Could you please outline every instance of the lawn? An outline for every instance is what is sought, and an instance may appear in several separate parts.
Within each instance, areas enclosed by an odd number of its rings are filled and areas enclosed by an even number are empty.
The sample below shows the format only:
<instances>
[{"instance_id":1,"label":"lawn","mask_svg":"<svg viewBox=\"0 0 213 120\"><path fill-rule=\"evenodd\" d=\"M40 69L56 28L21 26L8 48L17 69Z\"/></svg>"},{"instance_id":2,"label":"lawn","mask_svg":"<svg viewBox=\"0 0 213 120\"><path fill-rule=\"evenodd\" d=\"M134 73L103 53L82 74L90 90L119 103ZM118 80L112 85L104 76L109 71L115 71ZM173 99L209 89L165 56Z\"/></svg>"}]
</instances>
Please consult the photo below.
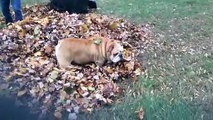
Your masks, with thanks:
<instances>
[{"instance_id":1,"label":"lawn","mask_svg":"<svg viewBox=\"0 0 213 120\"><path fill-rule=\"evenodd\" d=\"M145 114L145 119L150 120L197 120L195 119L204 120L213 119L213 46L213 0L132 0L123 0L119 1L111 0L98 0L99 13L121 17L136 23L136 24L147 23L154 25L153 29L152 29L155 34L154 40L157 42L145 52L140 59L146 70L137 83L129 86L124 97L120 99L120 102L112 106L107 106L100 110L89 114L80 114L81 119L93 119L103 120L107 119L114 120L132 120L137 119L136 111L143 107ZM23 4L31 4L35 2L43 2L43 0L35 1L27 0L23 0Z\"/></svg>"},{"instance_id":2,"label":"lawn","mask_svg":"<svg viewBox=\"0 0 213 120\"><path fill-rule=\"evenodd\" d=\"M139 24L142 23L149 23L154 25L153 32L154 30L155 36L156 46L150 47L142 57L142 61L147 70L136 85L133 85L126 95L121 103L111 107L100 110L87 116L94 120L96 118L101 119L111 119L120 120L127 119L129 120L137 118L135 111L139 110L140 108L144 108L145 114L145 119L150 120L162 119L163 120L178 120L213 119L213 86L213 39L213 1L209 0L148 0L124 0L120 1L108 0L109 1L102 0L98 1L100 9L100 13L105 14L113 15L125 18Z\"/></svg>"}]
</instances>

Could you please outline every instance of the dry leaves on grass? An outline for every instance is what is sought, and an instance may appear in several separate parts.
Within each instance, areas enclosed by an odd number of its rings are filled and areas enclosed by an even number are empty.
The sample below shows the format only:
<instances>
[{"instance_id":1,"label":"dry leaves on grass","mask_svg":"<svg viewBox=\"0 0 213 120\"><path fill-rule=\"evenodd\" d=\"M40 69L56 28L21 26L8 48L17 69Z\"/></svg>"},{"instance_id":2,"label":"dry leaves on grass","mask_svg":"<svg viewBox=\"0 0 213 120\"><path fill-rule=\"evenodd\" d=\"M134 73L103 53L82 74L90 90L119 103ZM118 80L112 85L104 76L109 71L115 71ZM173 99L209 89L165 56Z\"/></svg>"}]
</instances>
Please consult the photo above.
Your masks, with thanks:
<instances>
[{"instance_id":1,"label":"dry leaves on grass","mask_svg":"<svg viewBox=\"0 0 213 120\"><path fill-rule=\"evenodd\" d=\"M61 112L65 110L72 113L77 113L80 111L78 110L91 112L94 108L98 108L105 104L110 104L114 102L114 98L121 92L121 89L117 83L127 78L133 78L134 80L144 71L136 58L138 54L143 53L143 51L151 41L148 39L151 32L149 30L146 26L136 26L124 20L103 15L92 13L84 15L61 13L53 11L48 11L48 7L36 5L31 7L24 8L24 12L27 16L24 20L10 25L0 31L0 36L2 39L0 42L1 60L4 64L2 69L1 74L7 81L11 80L9 87L16 92L18 97L31 96L27 98L28 106L32 106L39 101L43 111L53 105L55 109L55 115L57 118L61 118ZM54 48L60 39L68 37L84 38L95 34L99 34L103 36L122 41L125 47L124 56L126 61L111 65L109 64L98 70L94 64L90 64L83 67L81 66L76 66L69 70L65 71L59 69L55 57L55 52ZM46 112L42 112L43 115Z\"/></svg>"}]
</instances>

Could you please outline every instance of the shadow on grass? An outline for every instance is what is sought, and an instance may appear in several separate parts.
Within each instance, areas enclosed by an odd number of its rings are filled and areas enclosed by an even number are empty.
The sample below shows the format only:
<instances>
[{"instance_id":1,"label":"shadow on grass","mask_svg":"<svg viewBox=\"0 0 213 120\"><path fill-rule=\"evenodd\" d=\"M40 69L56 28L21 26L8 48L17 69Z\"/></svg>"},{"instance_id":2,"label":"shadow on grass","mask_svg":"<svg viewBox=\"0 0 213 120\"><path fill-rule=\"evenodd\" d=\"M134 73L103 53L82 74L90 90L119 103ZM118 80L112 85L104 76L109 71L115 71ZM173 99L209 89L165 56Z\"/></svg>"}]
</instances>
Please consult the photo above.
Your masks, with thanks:
<instances>
[{"instance_id":1,"label":"shadow on grass","mask_svg":"<svg viewBox=\"0 0 213 120\"><path fill-rule=\"evenodd\" d=\"M30 109L29 108L21 107L17 106L16 100L12 97L7 97L0 95L0 120L36 120L38 119L38 115L33 115L35 114L30 113Z\"/></svg>"}]
</instances>

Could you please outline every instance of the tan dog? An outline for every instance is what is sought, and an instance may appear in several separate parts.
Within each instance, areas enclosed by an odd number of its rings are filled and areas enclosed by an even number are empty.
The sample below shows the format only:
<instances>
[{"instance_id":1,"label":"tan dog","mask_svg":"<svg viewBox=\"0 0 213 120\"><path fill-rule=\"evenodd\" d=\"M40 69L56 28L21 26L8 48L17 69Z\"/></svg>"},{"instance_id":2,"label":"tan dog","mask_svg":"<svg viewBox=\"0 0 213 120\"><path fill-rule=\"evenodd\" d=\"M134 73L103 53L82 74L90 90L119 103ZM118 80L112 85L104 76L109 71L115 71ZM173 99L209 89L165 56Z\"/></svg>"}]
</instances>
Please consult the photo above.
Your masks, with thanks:
<instances>
[{"instance_id":1,"label":"tan dog","mask_svg":"<svg viewBox=\"0 0 213 120\"><path fill-rule=\"evenodd\" d=\"M115 40L111 40L104 37L96 36L85 39L69 38L68 38L61 40L60 40L58 44L55 48L56 52L56 56L58 63L61 68L66 68L72 63L70 62L74 62L78 64L86 64L91 62L95 62L98 66L102 66L103 65L105 61L110 61L115 63L120 61L122 58L122 54L123 48L119 42L120 41Z\"/></svg>"}]
</instances>

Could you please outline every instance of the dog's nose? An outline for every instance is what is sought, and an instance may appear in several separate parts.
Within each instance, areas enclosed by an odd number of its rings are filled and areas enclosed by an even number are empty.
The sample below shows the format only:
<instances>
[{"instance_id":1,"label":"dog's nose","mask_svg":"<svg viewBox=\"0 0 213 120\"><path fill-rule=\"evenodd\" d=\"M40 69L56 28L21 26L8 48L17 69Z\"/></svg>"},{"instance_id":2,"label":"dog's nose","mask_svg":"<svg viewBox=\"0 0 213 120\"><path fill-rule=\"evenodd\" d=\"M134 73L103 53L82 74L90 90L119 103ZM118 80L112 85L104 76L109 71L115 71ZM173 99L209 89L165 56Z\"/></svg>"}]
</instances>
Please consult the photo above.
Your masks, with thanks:
<instances>
[{"instance_id":1,"label":"dog's nose","mask_svg":"<svg viewBox=\"0 0 213 120\"><path fill-rule=\"evenodd\" d=\"M123 58L123 55L121 54L118 55L120 56L118 57Z\"/></svg>"}]
</instances>

